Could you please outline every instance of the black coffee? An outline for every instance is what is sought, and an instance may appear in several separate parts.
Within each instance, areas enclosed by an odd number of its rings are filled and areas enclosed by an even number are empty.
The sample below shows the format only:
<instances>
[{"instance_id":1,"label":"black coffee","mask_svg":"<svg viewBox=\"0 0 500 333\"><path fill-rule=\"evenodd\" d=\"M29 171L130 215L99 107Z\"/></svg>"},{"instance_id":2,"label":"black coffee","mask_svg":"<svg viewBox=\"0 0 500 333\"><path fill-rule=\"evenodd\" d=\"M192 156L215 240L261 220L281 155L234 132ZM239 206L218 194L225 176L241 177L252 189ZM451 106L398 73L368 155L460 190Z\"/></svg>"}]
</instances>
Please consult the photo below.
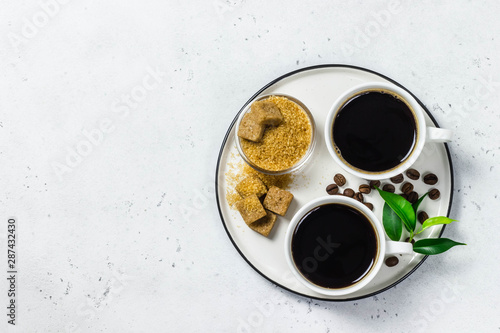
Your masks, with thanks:
<instances>
[{"instance_id":1,"label":"black coffee","mask_svg":"<svg viewBox=\"0 0 500 333\"><path fill-rule=\"evenodd\" d=\"M356 96L346 102L337 115L332 130L333 139L340 155L348 163L354 167L369 172L379 172L392 169L400 164L409 156L416 142L417 130L415 118L407 104L400 99L391 94L378 91L371 91Z\"/></svg>"},{"instance_id":2,"label":"black coffee","mask_svg":"<svg viewBox=\"0 0 500 333\"><path fill-rule=\"evenodd\" d=\"M326 204L315 208L306 214L299 222L294 231L291 244L293 261L303 276L314 284L328 288L341 288L351 286L366 276L374 264L377 253L378 243L376 234L370 222L362 213L351 207L341 204Z\"/></svg>"}]
</instances>

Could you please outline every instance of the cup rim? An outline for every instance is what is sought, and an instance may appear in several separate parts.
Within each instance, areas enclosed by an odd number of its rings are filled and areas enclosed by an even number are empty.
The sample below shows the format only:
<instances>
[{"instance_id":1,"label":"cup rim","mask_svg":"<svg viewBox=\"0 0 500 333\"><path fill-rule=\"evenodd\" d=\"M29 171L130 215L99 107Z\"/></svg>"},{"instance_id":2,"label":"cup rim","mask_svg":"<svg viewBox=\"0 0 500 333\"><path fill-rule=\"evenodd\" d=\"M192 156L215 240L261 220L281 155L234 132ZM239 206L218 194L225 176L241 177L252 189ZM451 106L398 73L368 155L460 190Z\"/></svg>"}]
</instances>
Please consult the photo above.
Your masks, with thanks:
<instances>
[{"instance_id":1,"label":"cup rim","mask_svg":"<svg viewBox=\"0 0 500 333\"><path fill-rule=\"evenodd\" d=\"M308 107L300 100L290 95L282 93L273 93L259 96L249 102L241 112L237 119L235 127L235 137L236 147L240 155L245 162L246 163L255 170L261 173L271 175L282 175L297 171L302 168L311 157L315 147L316 141L316 126L314 118ZM295 164L289 168L277 171L267 170L258 166L247 157L242 148L239 135L237 135L241 121L246 113L250 110L251 106L254 102L266 99L273 96L284 97L299 105L299 107L303 109L307 116L311 125L311 142L303 157Z\"/></svg>"},{"instance_id":2,"label":"cup rim","mask_svg":"<svg viewBox=\"0 0 500 333\"><path fill-rule=\"evenodd\" d=\"M337 164L341 166L346 171L356 176L369 180L387 179L397 175L408 169L418 158L423 149L426 139L427 128L425 118L421 107L409 92L391 83L379 82L368 82L353 87L345 91L342 95L338 97L332 105L329 111L325 122L324 135L326 145L330 154ZM404 162L393 168L385 171L372 172L356 168L340 158L335 151L331 129L335 120L336 116L345 102L364 91L372 91L382 89L394 93L403 99L409 105L412 112L414 114L417 128L417 138L416 143L411 152Z\"/></svg>"},{"instance_id":3,"label":"cup rim","mask_svg":"<svg viewBox=\"0 0 500 333\"><path fill-rule=\"evenodd\" d=\"M386 242L385 233L380 222L373 212L363 204L356 200L345 196L334 195L332 196L322 196L311 201L302 206L292 218L285 235L285 258L288 265L294 276L304 285L310 289L320 294L328 296L341 296L353 293L365 287L378 273L383 264L386 251ZM350 286L336 289L324 287L314 284L303 276L298 269L295 264L292 257L291 243L293 237L293 233L299 221L311 210L322 205L335 203L349 206L360 211L366 216L374 228L378 243L378 249L374 264L370 271L358 282Z\"/></svg>"}]
</instances>

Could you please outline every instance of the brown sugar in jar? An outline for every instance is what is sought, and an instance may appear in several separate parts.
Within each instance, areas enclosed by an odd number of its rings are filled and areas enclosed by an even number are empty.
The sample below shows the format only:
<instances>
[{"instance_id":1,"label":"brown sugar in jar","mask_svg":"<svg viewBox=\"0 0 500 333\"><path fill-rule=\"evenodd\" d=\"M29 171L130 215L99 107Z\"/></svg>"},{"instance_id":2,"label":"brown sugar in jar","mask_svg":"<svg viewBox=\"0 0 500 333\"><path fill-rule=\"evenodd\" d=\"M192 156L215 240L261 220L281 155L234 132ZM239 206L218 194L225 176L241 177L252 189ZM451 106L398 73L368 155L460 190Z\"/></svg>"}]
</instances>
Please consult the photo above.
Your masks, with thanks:
<instances>
[{"instance_id":1,"label":"brown sugar in jar","mask_svg":"<svg viewBox=\"0 0 500 333\"><path fill-rule=\"evenodd\" d=\"M289 169L296 165L306 154L311 144L313 132L311 121L306 113L298 104L283 96L271 96L265 100L276 104L283 116L283 122L278 126L266 128L263 136L261 142L254 142L240 138L241 149L251 163L264 170L277 172Z\"/></svg>"}]
</instances>

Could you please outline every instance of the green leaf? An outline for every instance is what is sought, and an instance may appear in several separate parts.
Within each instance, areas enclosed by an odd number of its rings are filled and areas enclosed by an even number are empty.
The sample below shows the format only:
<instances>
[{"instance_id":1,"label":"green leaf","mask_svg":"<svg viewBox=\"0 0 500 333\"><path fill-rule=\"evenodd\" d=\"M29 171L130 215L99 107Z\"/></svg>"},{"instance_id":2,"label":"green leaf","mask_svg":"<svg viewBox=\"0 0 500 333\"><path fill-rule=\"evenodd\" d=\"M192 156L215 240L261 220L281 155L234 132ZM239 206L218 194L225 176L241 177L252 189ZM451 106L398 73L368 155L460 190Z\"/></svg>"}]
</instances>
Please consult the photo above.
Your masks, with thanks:
<instances>
[{"instance_id":1,"label":"green leaf","mask_svg":"<svg viewBox=\"0 0 500 333\"><path fill-rule=\"evenodd\" d=\"M418 232L419 233L428 228L435 225L445 224L449 224L452 222L457 221L444 216L437 216L439 217L435 217L429 218L423 223L422 228L423 229Z\"/></svg>"},{"instance_id":2,"label":"green leaf","mask_svg":"<svg viewBox=\"0 0 500 333\"><path fill-rule=\"evenodd\" d=\"M375 186L381 196L384 200L396 214L400 217L404 224L406 229L412 234L415 229L416 225L416 216L411 203L399 195L394 193L388 192L382 190Z\"/></svg>"},{"instance_id":3,"label":"green leaf","mask_svg":"<svg viewBox=\"0 0 500 333\"><path fill-rule=\"evenodd\" d=\"M390 206L385 202L383 209L383 225L387 235L391 240L396 241L400 240L402 234L402 230L403 222Z\"/></svg>"},{"instance_id":4,"label":"green leaf","mask_svg":"<svg viewBox=\"0 0 500 333\"><path fill-rule=\"evenodd\" d=\"M427 239L423 239L415 242L413 246L413 250L418 253L428 255L434 255L442 253L457 245L467 245L465 244L456 242L450 239L444 238L429 238Z\"/></svg>"},{"instance_id":5,"label":"green leaf","mask_svg":"<svg viewBox=\"0 0 500 333\"><path fill-rule=\"evenodd\" d=\"M423 200L428 194L430 192L428 192L426 193L418 199L418 201L413 204L412 205L412 206L414 210L415 214L417 214L417 212L418 208Z\"/></svg>"}]
</instances>

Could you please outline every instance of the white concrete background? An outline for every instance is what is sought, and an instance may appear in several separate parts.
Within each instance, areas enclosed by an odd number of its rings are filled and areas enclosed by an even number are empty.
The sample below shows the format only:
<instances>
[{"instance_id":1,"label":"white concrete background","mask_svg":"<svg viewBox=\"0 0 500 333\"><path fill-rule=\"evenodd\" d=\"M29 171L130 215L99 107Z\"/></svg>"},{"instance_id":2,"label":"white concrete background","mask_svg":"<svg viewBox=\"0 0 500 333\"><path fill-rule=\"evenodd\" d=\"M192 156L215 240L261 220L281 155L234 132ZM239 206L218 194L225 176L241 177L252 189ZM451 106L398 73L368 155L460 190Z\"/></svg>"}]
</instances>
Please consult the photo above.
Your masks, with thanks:
<instances>
[{"instance_id":1,"label":"white concrete background","mask_svg":"<svg viewBox=\"0 0 500 333\"><path fill-rule=\"evenodd\" d=\"M215 0L203 1L102 1L34 0L30 1L2 1L0 15L0 70L1 252L6 253L7 216L18 218L18 253L19 259L17 332L311 332L499 332L500 284L498 222L500 144L499 140L500 44L499 1L401 1L351 2ZM382 73L405 85L427 105L441 126L456 130L456 139L450 146L456 173L452 217L461 221L447 228L444 235L469 245L430 259L405 282L375 297L347 303L330 303L303 298L281 290L253 271L235 250L222 227L216 207L213 188L216 160L223 137L236 112L259 88L280 75L302 67L328 63L341 63L362 66ZM6 312L6 281L2 276L1 307ZM89 144L83 132L92 132L94 144ZM7 329L5 313L1 315L2 326ZM73 153L77 149L86 156L78 158ZM6 257L3 253L0 266L5 267Z\"/></svg>"}]
</instances>

